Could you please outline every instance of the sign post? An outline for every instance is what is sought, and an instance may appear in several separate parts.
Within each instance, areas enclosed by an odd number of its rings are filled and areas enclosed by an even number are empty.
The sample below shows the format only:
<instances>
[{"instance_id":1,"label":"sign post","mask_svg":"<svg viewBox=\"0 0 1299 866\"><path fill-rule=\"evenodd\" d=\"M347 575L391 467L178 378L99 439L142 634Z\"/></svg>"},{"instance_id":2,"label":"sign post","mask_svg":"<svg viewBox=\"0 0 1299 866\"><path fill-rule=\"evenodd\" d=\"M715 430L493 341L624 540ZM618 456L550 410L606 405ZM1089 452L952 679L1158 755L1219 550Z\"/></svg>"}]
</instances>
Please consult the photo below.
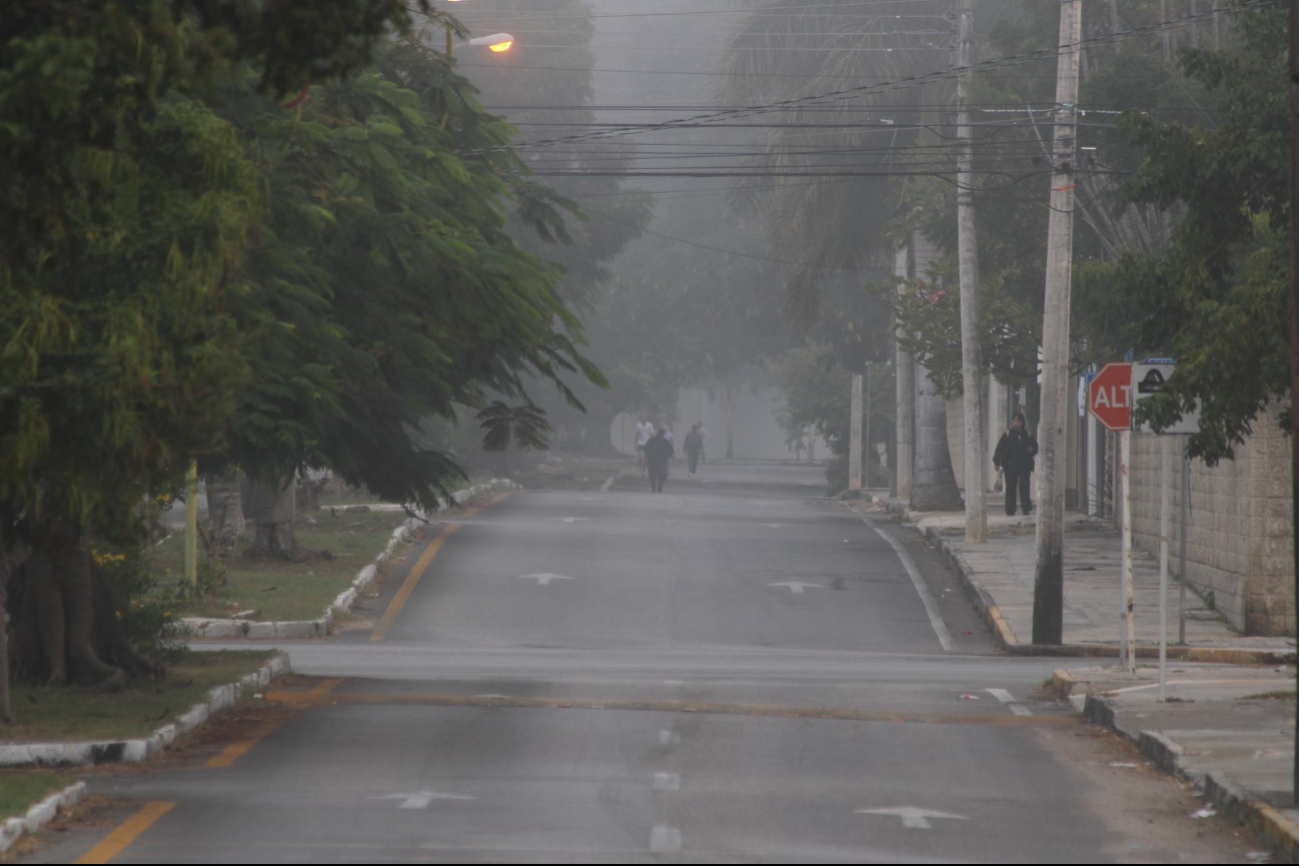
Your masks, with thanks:
<instances>
[{"instance_id":1,"label":"sign post","mask_svg":"<svg viewBox=\"0 0 1299 866\"><path fill-rule=\"evenodd\" d=\"M1130 552L1128 455L1130 450L1132 364L1127 362L1108 363L1088 384L1088 410L1106 428L1117 433L1118 443L1115 466L1115 512L1121 515L1121 524L1124 542L1124 561L1120 586L1119 647L1121 664L1133 665L1135 660L1129 657L1127 636L1131 602L1129 560ZM1122 504L1118 498L1120 485L1123 492Z\"/></svg>"},{"instance_id":2,"label":"sign post","mask_svg":"<svg viewBox=\"0 0 1299 866\"><path fill-rule=\"evenodd\" d=\"M1181 416L1174 424L1156 431L1147 423L1135 424L1134 428L1140 433L1157 434L1160 439L1161 467L1161 494L1159 552L1160 574L1159 680L1159 701L1166 701L1167 673L1167 590L1169 547L1169 526L1168 509L1169 487L1168 452L1169 438L1173 436L1183 437L1198 431L1198 410ZM1175 364L1169 359L1151 359L1144 363L1132 364L1132 401L1134 405L1160 391L1175 371ZM1179 609L1179 640L1185 641L1185 557L1183 553ZM1189 484L1184 470L1182 497L1183 507L1182 512L1185 517ZM1184 552L1187 528L1184 519L1182 529L1182 543Z\"/></svg>"}]
</instances>

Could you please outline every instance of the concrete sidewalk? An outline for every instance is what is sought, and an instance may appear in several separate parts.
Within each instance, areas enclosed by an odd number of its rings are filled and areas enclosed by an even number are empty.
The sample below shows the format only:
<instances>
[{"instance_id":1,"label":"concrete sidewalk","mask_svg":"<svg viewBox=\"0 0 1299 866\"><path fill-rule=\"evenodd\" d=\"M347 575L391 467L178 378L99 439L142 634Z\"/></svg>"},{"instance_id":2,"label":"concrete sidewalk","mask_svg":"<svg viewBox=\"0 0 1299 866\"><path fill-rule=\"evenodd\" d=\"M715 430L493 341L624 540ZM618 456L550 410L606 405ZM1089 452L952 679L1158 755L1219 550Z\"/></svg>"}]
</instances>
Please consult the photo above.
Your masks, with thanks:
<instances>
[{"instance_id":1,"label":"concrete sidewalk","mask_svg":"<svg viewBox=\"0 0 1299 866\"><path fill-rule=\"evenodd\" d=\"M889 509L915 524L944 555L966 584L967 592L1000 643L1009 651L1045 654L1116 656L1122 636L1124 601L1121 591L1121 534L1109 523L1073 513L1067 515L1065 532L1064 647L1031 645L1036 515L1007 517L999 499L989 501L989 541L981 546L964 542L964 513L911 512L902 502L874 494L871 499L849 502L849 507L861 511ZM1296 641L1286 637L1245 637L1236 632L1191 588L1186 593L1186 646L1177 646L1179 586L1171 576L1168 591L1168 638L1170 657L1205 662L1266 663L1294 661ZM1159 613L1159 576L1157 560L1138 549L1134 563L1136 632L1139 658L1157 653Z\"/></svg>"},{"instance_id":2,"label":"concrete sidewalk","mask_svg":"<svg viewBox=\"0 0 1299 866\"><path fill-rule=\"evenodd\" d=\"M1190 782L1203 792L1207 806L1255 828L1289 862L1299 862L1299 814L1292 791L1295 735L1295 675L1293 667L1178 664L1169 664L1167 702L1158 700L1158 674L1155 666L1141 666L1134 677L1124 670L1094 666L1074 667L1055 672L1054 688L1067 697L1092 720L1110 728L1135 743L1142 753L1160 768Z\"/></svg>"}]
</instances>

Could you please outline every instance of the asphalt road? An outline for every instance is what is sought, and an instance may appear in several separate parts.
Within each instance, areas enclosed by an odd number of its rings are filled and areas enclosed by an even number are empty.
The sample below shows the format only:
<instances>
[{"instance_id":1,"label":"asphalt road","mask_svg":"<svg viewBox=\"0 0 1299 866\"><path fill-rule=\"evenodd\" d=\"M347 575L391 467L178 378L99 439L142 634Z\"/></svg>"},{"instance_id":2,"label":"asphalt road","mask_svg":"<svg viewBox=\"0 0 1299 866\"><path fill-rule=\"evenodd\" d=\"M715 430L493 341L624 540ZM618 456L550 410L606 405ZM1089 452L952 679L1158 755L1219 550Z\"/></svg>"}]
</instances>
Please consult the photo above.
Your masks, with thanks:
<instances>
[{"instance_id":1,"label":"asphalt road","mask_svg":"<svg viewBox=\"0 0 1299 866\"><path fill-rule=\"evenodd\" d=\"M410 551L373 606L373 624L331 641L289 645L297 680L285 687L288 710L252 708L185 755L146 770L95 777L101 825L76 826L32 858L52 862L108 852L119 862L733 861L864 862L1244 862L1248 846L1219 821L1190 818L1196 803L1182 786L1147 768L1133 751L1036 690L1053 666L1049 660L1011 659L998 654L951 576L922 540L886 520L871 523L822 498L819 468L770 466L706 466L699 481L673 478L661 496L630 481L607 493L520 491ZM408 570L438 544L417 583ZM130 817L152 802L151 820Z\"/></svg>"}]
</instances>

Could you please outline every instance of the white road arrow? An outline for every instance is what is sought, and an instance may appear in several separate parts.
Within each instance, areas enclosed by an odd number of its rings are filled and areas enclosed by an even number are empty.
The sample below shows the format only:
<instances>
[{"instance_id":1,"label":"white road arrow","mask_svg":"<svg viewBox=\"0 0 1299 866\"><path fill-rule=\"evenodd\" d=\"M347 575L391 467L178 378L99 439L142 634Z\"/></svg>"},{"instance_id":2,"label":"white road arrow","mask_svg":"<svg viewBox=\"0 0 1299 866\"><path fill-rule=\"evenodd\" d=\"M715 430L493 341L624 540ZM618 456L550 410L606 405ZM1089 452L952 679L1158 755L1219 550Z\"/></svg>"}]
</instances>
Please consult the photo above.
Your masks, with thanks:
<instances>
[{"instance_id":1,"label":"white road arrow","mask_svg":"<svg viewBox=\"0 0 1299 866\"><path fill-rule=\"evenodd\" d=\"M451 800L468 801L477 799L472 796L457 795L424 791L403 793L371 797L370 800L401 800L400 809L426 809L433 800Z\"/></svg>"},{"instance_id":2,"label":"white road arrow","mask_svg":"<svg viewBox=\"0 0 1299 866\"><path fill-rule=\"evenodd\" d=\"M809 587L814 588L825 588L820 585L796 581L769 583L768 586L777 587L788 587L793 594L803 594L805 589Z\"/></svg>"},{"instance_id":3,"label":"white road arrow","mask_svg":"<svg viewBox=\"0 0 1299 866\"><path fill-rule=\"evenodd\" d=\"M566 580L564 581L574 580L574 578L557 574L545 573L520 576L523 579L536 579L539 585L548 585L555 580Z\"/></svg>"},{"instance_id":4,"label":"white road arrow","mask_svg":"<svg viewBox=\"0 0 1299 866\"><path fill-rule=\"evenodd\" d=\"M856 810L856 814L869 814L901 817L904 827L914 829L931 829L930 819L969 820L968 817L910 806L902 807L885 808Z\"/></svg>"}]
</instances>

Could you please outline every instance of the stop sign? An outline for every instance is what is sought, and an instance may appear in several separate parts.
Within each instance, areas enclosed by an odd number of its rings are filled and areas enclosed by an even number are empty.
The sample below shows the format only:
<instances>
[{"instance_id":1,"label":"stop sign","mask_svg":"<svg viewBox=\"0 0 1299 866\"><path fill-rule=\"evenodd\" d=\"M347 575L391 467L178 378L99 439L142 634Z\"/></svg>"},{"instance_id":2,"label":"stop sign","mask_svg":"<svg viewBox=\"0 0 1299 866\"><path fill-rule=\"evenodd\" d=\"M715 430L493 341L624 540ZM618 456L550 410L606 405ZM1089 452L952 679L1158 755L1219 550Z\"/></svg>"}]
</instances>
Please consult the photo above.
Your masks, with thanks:
<instances>
[{"instance_id":1,"label":"stop sign","mask_svg":"<svg viewBox=\"0 0 1299 866\"><path fill-rule=\"evenodd\" d=\"M1108 429L1114 431L1130 430L1131 424L1131 364L1127 362L1108 363L1093 379L1088 388L1088 409Z\"/></svg>"}]
</instances>

